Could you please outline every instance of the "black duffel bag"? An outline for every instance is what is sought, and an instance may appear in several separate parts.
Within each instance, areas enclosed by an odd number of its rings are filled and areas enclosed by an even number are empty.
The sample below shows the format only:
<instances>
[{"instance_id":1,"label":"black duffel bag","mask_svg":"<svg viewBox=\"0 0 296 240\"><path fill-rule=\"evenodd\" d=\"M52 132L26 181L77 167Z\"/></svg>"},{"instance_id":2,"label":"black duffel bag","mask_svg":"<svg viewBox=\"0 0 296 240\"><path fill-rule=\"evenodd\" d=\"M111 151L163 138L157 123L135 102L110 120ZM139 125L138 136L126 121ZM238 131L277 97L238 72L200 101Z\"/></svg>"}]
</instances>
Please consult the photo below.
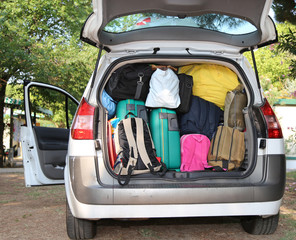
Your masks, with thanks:
<instances>
[{"instance_id":1,"label":"black duffel bag","mask_svg":"<svg viewBox=\"0 0 296 240\"><path fill-rule=\"evenodd\" d=\"M149 91L149 82L153 71L150 65L141 63L139 64L129 64L122 67L113 72L106 86L105 90L114 100L118 101L128 99L133 99L145 101Z\"/></svg>"}]
</instances>

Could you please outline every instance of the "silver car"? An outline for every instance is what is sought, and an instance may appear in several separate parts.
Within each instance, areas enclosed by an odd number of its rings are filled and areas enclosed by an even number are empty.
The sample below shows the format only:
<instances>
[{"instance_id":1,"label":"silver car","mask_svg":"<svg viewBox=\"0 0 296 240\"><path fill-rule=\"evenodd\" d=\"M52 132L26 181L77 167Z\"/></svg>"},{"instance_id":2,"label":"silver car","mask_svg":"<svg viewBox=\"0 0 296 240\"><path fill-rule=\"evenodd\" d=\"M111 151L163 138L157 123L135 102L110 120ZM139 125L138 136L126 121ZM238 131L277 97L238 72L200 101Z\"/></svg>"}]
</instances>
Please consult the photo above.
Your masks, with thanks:
<instances>
[{"instance_id":1,"label":"silver car","mask_svg":"<svg viewBox=\"0 0 296 240\"><path fill-rule=\"evenodd\" d=\"M26 186L65 184L67 200L67 232L71 239L93 238L96 233L96 221L100 219L115 218L203 217L208 216L241 216L242 227L250 234L272 234L277 228L279 217L279 211L285 188L285 159L284 142L279 123L270 106L262 94L254 59L254 69L242 53L273 43L277 41L277 34L274 23L268 15L272 0L199 0L152 0L148 1L130 0L93 0L93 11L86 21L81 32L81 39L98 48L100 53L105 49L105 55L99 56L96 67L80 102L62 89L37 82L25 82L25 100L26 122L21 131ZM245 88L247 99L247 106L242 110L246 126L244 168L237 171L227 171L223 172L205 171L182 172L170 169L164 176L157 176L147 173L132 176L129 184L123 187L117 181L118 176L111 167L108 149L108 133L107 129L108 111L102 103L102 94L112 74L122 66L137 63L171 65L177 68L189 64L214 64L226 67L233 71Z\"/></svg>"}]
</instances>

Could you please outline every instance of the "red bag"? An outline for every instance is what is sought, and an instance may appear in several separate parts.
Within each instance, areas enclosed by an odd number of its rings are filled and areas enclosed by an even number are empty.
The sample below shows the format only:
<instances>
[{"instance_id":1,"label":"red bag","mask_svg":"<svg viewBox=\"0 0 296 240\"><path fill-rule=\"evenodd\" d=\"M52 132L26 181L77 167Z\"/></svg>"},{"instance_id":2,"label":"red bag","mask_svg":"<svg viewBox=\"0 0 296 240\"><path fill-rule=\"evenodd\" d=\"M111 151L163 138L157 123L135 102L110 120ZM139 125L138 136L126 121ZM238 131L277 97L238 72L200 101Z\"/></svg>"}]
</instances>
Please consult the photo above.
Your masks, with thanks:
<instances>
[{"instance_id":1,"label":"red bag","mask_svg":"<svg viewBox=\"0 0 296 240\"><path fill-rule=\"evenodd\" d=\"M114 164L117 157L117 155L115 151L115 147L114 142L112 136L112 129L110 121L108 121L107 124L107 140L108 152L110 164L113 170L114 166Z\"/></svg>"}]
</instances>

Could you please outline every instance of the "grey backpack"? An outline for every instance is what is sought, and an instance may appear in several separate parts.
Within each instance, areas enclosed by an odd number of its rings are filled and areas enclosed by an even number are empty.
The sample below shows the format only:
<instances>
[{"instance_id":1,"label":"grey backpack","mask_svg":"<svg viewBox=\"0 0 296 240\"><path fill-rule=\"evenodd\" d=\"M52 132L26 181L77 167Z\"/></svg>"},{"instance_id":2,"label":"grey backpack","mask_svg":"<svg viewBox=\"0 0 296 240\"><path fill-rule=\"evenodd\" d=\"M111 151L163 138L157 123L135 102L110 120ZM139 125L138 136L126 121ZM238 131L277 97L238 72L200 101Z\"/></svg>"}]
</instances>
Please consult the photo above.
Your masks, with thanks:
<instances>
[{"instance_id":1,"label":"grey backpack","mask_svg":"<svg viewBox=\"0 0 296 240\"><path fill-rule=\"evenodd\" d=\"M160 162L157 158L156 153L149 129L146 122L141 118L127 118L120 121L117 126L114 134L115 146L117 158L114 168L115 173L118 174L118 180L119 184L123 186L128 184L132 175L147 173L151 173L155 175L163 176L167 169L164 163ZM126 176L124 182L122 182L122 176Z\"/></svg>"}]
</instances>

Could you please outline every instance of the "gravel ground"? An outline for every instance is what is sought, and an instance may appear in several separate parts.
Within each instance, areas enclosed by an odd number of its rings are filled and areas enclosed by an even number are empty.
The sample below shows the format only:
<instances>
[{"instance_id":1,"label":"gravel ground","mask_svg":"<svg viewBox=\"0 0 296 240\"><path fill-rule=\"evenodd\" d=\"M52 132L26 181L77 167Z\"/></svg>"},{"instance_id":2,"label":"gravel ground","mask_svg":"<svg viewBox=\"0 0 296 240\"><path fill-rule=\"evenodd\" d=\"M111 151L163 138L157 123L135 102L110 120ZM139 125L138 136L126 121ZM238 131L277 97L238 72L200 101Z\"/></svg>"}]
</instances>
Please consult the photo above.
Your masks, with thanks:
<instances>
[{"instance_id":1,"label":"gravel ground","mask_svg":"<svg viewBox=\"0 0 296 240\"><path fill-rule=\"evenodd\" d=\"M189 218L167 219L154 219L138 221L100 220L97 224L97 235L95 239L123 240L127 239L142 240L157 239L172 240L176 239L225 240L233 240L237 239L242 240L280 240L296 240L296 186L295 179L287 179L287 185L286 192L281 210L281 219L277 230L274 235L264 236L253 236L245 233L241 226L238 218L229 217L209 218ZM1 213L0 218L1 222L0 239L28 239L32 240L47 239L68 239L66 232L65 219L65 192L63 186L54 186L25 188L24 183L24 178L22 173L2 173L0 175L0 209Z\"/></svg>"}]
</instances>

